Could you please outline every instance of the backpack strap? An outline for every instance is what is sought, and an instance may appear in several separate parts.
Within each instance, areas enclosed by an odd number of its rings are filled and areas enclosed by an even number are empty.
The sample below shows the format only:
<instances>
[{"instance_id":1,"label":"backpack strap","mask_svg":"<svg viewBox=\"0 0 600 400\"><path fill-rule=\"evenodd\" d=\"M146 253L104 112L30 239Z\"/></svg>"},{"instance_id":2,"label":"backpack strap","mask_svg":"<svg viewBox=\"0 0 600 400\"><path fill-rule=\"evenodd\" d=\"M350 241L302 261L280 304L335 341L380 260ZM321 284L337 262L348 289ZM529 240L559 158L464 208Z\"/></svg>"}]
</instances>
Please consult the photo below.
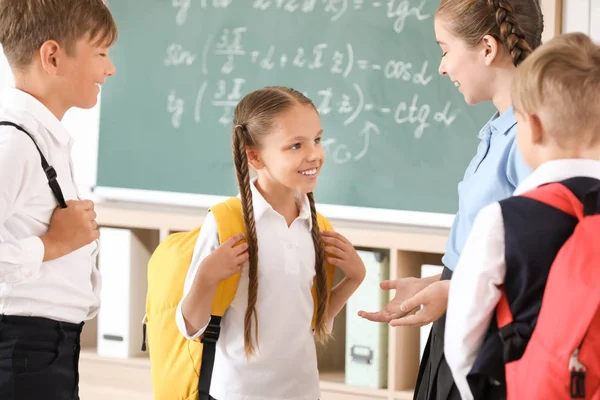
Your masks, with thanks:
<instances>
[{"instance_id":1,"label":"backpack strap","mask_svg":"<svg viewBox=\"0 0 600 400\"><path fill-rule=\"evenodd\" d=\"M501 296L498 304L496 308L496 314L499 336L502 342L503 358L504 363L508 363L520 359L524 352L530 338L523 335L518 328L519 322L515 323L513 317L505 291L504 286L501 286Z\"/></svg>"},{"instance_id":2,"label":"backpack strap","mask_svg":"<svg viewBox=\"0 0 600 400\"><path fill-rule=\"evenodd\" d=\"M222 317L227 309L230 305L236 293L241 274L242 273L238 273L220 282L217 286L213 300L211 314L211 318L201 340L203 344L201 367L199 376L198 387L199 400L210 400L209 393L216 351L216 344L220 335L220 325ZM246 232L243 217L240 198L232 197L223 202L211 207L210 211L212 212L218 228L219 242L222 243L237 234ZM239 242L243 243L246 239Z\"/></svg>"},{"instance_id":3,"label":"backpack strap","mask_svg":"<svg viewBox=\"0 0 600 400\"><path fill-rule=\"evenodd\" d=\"M552 183L540 187L534 190L522 194L522 196L535 200L560 210L565 213L581 220L584 215L583 205L581 201L571 190L561 183Z\"/></svg>"},{"instance_id":4,"label":"backpack strap","mask_svg":"<svg viewBox=\"0 0 600 400\"><path fill-rule=\"evenodd\" d=\"M210 211L212 212L217 225L219 237L219 242L222 243L234 236L238 234L244 234L246 233L241 204L241 200L237 197L232 197L223 202L211 207ZM233 276L219 283L214 297L211 314L222 317L234 298L241 274L242 273L238 273ZM245 238L235 245L246 242Z\"/></svg>"},{"instance_id":5,"label":"backpack strap","mask_svg":"<svg viewBox=\"0 0 600 400\"><path fill-rule=\"evenodd\" d=\"M333 286L333 282L335 273L335 266L326 262L325 260L326 265L327 277L328 292L329 294L327 299L328 303L330 299L330 294ZM320 231L334 231L334 229L330 222L324 216L317 212L317 219ZM312 288L312 293L314 304L314 310L312 322L312 328L315 329L316 325L316 311L318 307L317 301L316 288L316 281L315 281Z\"/></svg>"},{"instance_id":6,"label":"backpack strap","mask_svg":"<svg viewBox=\"0 0 600 400\"><path fill-rule=\"evenodd\" d=\"M584 209L584 216L588 216L600 214L600 184L593 188L588 192L584 198L584 203L583 201Z\"/></svg>"},{"instance_id":7,"label":"backpack strap","mask_svg":"<svg viewBox=\"0 0 600 400\"><path fill-rule=\"evenodd\" d=\"M67 206L62 192L57 180L57 174L54 168L50 166L45 158L33 136L23 128L17 124L7 121L0 121L0 126L10 126L15 128L29 136L33 142L41 158L41 164L48 181L48 183L57 201L61 208L66 208Z\"/></svg>"},{"instance_id":8,"label":"backpack strap","mask_svg":"<svg viewBox=\"0 0 600 400\"><path fill-rule=\"evenodd\" d=\"M505 363L520 359L524 352L530 338L524 338L518 331L512 314L507 296L503 286L502 288L502 294L496 309L496 317L499 330L499 335L503 343L503 355ZM583 204L575 194L571 190L561 183L550 183L520 195L535 200L557 209L580 220L584 217L584 209ZM598 191L600 191L600 185L595 191L591 191L586 197L586 201L590 203L589 207L594 206L597 214L598 210ZM595 194L595 198L591 197L587 200L587 197Z\"/></svg>"}]
</instances>

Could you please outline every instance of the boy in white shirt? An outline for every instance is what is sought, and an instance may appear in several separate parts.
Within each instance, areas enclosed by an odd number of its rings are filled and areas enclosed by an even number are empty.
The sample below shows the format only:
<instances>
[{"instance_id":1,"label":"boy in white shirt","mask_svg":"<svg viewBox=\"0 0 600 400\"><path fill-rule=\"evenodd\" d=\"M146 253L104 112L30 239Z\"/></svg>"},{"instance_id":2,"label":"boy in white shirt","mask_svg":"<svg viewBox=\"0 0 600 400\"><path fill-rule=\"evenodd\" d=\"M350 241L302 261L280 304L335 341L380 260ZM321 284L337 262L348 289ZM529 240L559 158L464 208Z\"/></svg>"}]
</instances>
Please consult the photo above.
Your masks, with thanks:
<instances>
[{"instance_id":1,"label":"boy in white shirt","mask_svg":"<svg viewBox=\"0 0 600 400\"><path fill-rule=\"evenodd\" d=\"M0 96L0 219L0 398L4 400L53 400L78 399L78 380L79 338L84 321L95 317L99 306L100 276L95 264L98 234L93 203L79 198L73 177L71 157L72 138L60 121L71 107L90 108L96 104L100 85L116 71L108 57L108 50L117 38L117 27L103 0L0 0L0 41L15 78L15 87L6 89Z\"/></svg>"},{"instance_id":2,"label":"boy in white shirt","mask_svg":"<svg viewBox=\"0 0 600 400\"><path fill-rule=\"evenodd\" d=\"M521 152L528 165L535 170L515 191L515 196L484 208L478 215L451 283L446 325L445 355L463 400L506 398L505 363L518 360L522 357L537 322L548 275L556 254L573 232L578 221L561 210L538 201L534 190L549 183L560 182L580 200L600 182L600 48L583 33L560 35L537 49L519 68L513 82L512 95L518 126L517 140ZM502 323L500 331L494 314L504 292L514 319L507 331ZM521 392L518 398L532 398Z\"/></svg>"}]
</instances>

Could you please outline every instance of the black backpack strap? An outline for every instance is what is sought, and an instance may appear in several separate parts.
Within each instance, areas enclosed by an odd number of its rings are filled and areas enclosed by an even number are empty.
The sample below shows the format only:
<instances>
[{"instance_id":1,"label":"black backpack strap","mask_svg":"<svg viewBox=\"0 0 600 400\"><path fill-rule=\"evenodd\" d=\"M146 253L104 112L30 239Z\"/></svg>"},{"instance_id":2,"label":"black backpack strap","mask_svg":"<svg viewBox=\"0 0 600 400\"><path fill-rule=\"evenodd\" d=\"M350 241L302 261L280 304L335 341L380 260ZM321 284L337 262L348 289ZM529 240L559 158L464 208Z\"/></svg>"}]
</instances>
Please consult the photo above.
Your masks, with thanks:
<instances>
[{"instance_id":1,"label":"black backpack strap","mask_svg":"<svg viewBox=\"0 0 600 400\"><path fill-rule=\"evenodd\" d=\"M216 350L216 346L220 333L221 316L211 315L210 321L203 335L202 342L203 343L202 358L198 386L199 400L210 400L210 388L215 357Z\"/></svg>"},{"instance_id":2,"label":"black backpack strap","mask_svg":"<svg viewBox=\"0 0 600 400\"><path fill-rule=\"evenodd\" d=\"M593 215L600 214L600 185L595 185L591 190L587 192L584 198L583 205L584 203L584 215L587 216Z\"/></svg>"},{"instance_id":3,"label":"black backpack strap","mask_svg":"<svg viewBox=\"0 0 600 400\"><path fill-rule=\"evenodd\" d=\"M20 126L14 123L6 121L0 121L0 126L11 126L21 131L29 136L33 142L41 158L41 164L44 171L48 180L48 183L55 197L61 208L66 208L67 206L63 195L60 187L57 180L57 174L54 168L48 164L47 160L42 153L38 145L32 135Z\"/></svg>"}]
</instances>

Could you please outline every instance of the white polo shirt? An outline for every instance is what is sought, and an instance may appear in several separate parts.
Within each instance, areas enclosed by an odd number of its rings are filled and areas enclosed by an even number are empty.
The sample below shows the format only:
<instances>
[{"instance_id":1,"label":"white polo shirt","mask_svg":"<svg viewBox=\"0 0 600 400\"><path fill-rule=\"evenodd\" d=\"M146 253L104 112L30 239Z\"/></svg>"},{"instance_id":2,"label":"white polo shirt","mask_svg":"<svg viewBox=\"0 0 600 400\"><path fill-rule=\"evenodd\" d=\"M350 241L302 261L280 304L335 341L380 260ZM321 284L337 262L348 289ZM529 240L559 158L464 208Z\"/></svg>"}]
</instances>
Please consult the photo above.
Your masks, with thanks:
<instances>
[{"instance_id":1,"label":"white polo shirt","mask_svg":"<svg viewBox=\"0 0 600 400\"><path fill-rule=\"evenodd\" d=\"M13 127L0 126L0 314L43 317L66 322L79 323L95 316L99 306L100 276L96 266L97 242L92 243L61 258L43 263L44 247L39 237L47 232L52 214L58 205L48 184L46 176L41 166L40 156L32 140L24 133ZM0 95L0 121L10 121L22 126L33 136L49 163L55 168L65 200L75 200L79 198L72 171L71 151L73 139L61 122L40 102L30 95L15 88L7 88Z\"/></svg>"},{"instance_id":2,"label":"white polo shirt","mask_svg":"<svg viewBox=\"0 0 600 400\"><path fill-rule=\"evenodd\" d=\"M221 332L217 345L210 394L217 400L317 400L320 396L316 348L311 326L314 306L311 291L315 274L315 252L311 234L311 219L308 199L305 195L300 201L300 212L298 218L288 227L285 218L274 210L252 183L252 193L258 243L258 270L259 282L256 309L258 317L258 354L247 361L244 350L244 318L247 307L248 289L248 263L244 266L235 298L221 321ZM203 259L219 246L217 226L213 216L209 213L203 225L196 244L191 265L184 285L184 298L188 294L199 266ZM177 325L182 334L191 341L204 333L204 328L191 336L187 333L182 314L180 301L177 311Z\"/></svg>"}]
</instances>

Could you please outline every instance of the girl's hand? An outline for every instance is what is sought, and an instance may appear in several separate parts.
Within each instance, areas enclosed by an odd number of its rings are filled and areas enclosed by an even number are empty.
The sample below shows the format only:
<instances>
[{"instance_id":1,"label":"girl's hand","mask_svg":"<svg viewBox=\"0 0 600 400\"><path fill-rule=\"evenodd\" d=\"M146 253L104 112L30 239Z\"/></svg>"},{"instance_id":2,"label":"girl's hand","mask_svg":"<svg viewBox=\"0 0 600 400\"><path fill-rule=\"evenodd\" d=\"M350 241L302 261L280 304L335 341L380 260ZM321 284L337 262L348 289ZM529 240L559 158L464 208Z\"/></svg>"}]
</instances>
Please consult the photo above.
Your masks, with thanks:
<instances>
[{"instance_id":1,"label":"girl's hand","mask_svg":"<svg viewBox=\"0 0 600 400\"><path fill-rule=\"evenodd\" d=\"M353 245L342 235L336 232L328 231L321 232L323 241L325 245L325 249L327 260L329 263L338 267L344 272L346 278L358 282L362 282L366 274L366 270L363 262Z\"/></svg>"},{"instance_id":2,"label":"girl's hand","mask_svg":"<svg viewBox=\"0 0 600 400\"><path fill-rule=\"evenodd\" d=\"M248 258L248 247L247 243L236 244L245 237L242 233L232 237L224 242L201 262L197 275L198 279L205 285L216 286L219 282L232 276L241 271L244 263Z\"/></svg>"},{"instance_id":3,"label":"girl's hand","mask_svg":"<svg viewBox=\"0 0 600 400\"><path fill-rule=\"evenodd\" d=\"M420 327L435 321L444 315L447 309L450 280L442 280L431 284L419 292L411 298L403 302L400 307L402 312L409 313L421 306L423 307L413 315L408 315L399 319L395 319L390 322L390 326L411 326Z\"/></svg>"},{"instance_id":4,"label":"girl's hand","mask_svg":"<svg viewBox=\"0 0 600 400\"><path fill-rule=\"evenodd\" d=\"M401 307L403 303L417 294L430 284L429 280L412 277L408 277L395 280L387 280L380 283L381 290L395 290L395 295L391 301L380 311L375 312L359 311L358 316L374 322L382 322L389 323L393 320L406 316L409 311L402 311Z\"/></svg>"}]
</instances>

